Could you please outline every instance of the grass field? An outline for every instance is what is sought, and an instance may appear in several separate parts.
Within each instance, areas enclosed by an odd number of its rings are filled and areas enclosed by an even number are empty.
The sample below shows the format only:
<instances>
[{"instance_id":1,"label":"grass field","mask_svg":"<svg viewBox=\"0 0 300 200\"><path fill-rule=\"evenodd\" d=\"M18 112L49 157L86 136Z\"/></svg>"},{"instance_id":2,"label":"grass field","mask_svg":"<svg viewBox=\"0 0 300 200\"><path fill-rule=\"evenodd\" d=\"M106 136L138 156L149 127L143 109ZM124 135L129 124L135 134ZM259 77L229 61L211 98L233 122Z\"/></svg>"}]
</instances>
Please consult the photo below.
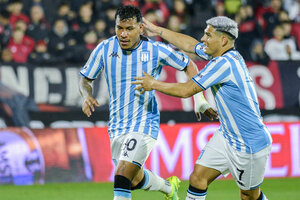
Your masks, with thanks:
<instances>
[{"instance_id":1,"label":"grass field","mask_svg":"<svg viewBox=\"0 0 300 200\"><path fill-rule=\"evenodd\" d=\"M54 183L56 184L51 184L27 186L0 185L0 200L113 200L113 183L68 183L60 184ZM300 178L287 178L285 179L265 179L262 188L264 192L270 200L300 200ZM234 180L218 180L213 182L209 188L207 198L209 200L239 200L239 192ZM132 195L134 200L157 200L164 199L162 193L156 192L134 191ZM179 195L181 200L185 199L186 190L188 186L188 181L183 181L180 186Z\"/></svg>"}]
</instances>

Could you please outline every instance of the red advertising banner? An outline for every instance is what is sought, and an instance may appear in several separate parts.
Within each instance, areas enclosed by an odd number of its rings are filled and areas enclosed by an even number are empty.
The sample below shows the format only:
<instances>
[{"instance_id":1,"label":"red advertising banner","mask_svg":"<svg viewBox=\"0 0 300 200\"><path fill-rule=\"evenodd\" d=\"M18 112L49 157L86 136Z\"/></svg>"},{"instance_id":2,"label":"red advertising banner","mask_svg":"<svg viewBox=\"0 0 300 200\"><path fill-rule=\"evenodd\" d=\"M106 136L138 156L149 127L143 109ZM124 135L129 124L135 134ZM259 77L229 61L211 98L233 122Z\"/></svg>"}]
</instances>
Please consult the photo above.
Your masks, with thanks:
<instances>
[{"instance_id":1,"label":"red advertising banner","mask_svg":"<svg viewBox=\"0 0 300 200\"><path fill-rule=\"evenodd\" d=\"M88 181L101 182L112 181L114 176L114 166L111 159L110 148L110 143L107 132L107 128L93 127L95 128L49 129L40 129L12 128L0 129L0 184L42 184L45 182L71 182ZM165 178L174 174L184 180L188 180L193 168L194 164L200 153L215 131L219 127L218 123L188 123L171 125L162 124L160 128L160 133L157 142L144 166L161 176ZM273 140L271 155L268 160L266 168L265 177L300 177L300 122L294 122L292 123L268 123L267 126L271 133Z\"/></svg>"},{"instance_id":2,"label":"red advertising banner","mask_svg":"<svg viewBox=\"0 0 300 200\"><path fill-rule=\"evenodd\" d=\"M194 164L200 153L203 148L218 127L218 123L193 123L191 124L178 124L171 126L165 124L161 125L159 138L148 159L145 164L145 167L165 178L170 176L175 175L187 181L193 169ZM291 177L300 176L300 122L295 123L277 123L267 124L273 138L273 144L271 154L268 160L265 177ZM102 149L103 145L99 145L97 148L104 152L97 157L94 153L89 152L92 167L94 175L93 178L94 181L112 181L114 169L110 157L109 149ZM88 129L84 129L86 137L90 139L87 140L87 146L91 145L96 146L96 141L101 140L101 144L108 142L106 130L105 128L90 128ZM108 167L103 171L104 166ZM98 135L94 133L98 131ZM104 147L108 147L106 143Z\"/></svg>"}]
</instances>

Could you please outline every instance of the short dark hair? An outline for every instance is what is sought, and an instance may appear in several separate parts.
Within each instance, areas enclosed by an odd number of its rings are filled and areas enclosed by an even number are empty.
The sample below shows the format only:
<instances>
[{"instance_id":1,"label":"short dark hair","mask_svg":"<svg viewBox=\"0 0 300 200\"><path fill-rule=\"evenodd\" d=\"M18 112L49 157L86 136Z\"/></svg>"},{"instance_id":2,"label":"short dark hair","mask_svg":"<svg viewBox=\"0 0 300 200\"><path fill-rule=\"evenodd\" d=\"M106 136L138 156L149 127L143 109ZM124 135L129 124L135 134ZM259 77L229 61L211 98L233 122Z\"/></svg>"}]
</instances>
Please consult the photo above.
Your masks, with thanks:
<instances>
[{"instance_id":1,"label":"short dark hair","mask_svg":"<svg viewBox=\"0 0 300 200\"><path fill-rule=\"evenodd\" d=\"M117 19L118 15L121 21L126 19L135 18L136 18L137 22L141 22L142 20L142 15L140 9L134 6L130 5L126 5L124 6L118 7L118 8L115 15L115 19Z\"/></svg>"}]
</instances>

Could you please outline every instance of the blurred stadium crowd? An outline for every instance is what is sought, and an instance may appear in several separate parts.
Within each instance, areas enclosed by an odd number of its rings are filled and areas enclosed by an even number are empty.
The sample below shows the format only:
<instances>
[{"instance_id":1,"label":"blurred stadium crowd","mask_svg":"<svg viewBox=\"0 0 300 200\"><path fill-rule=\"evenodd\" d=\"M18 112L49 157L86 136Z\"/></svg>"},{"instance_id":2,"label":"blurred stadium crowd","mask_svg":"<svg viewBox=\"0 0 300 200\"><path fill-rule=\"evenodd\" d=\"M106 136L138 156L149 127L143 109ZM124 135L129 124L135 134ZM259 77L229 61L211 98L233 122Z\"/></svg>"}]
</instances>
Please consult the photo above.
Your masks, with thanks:
<instances>
[{"instance_id":1,"label":"blurred stadium crowd","mask_svg":"<svg viewBox=\"0 0 300 200\"><path fill-rule=\"evenodd\" d=\"M209 1L205 0L68 0L0 0L0 47L2 63L12 63L55 64L64 62L71 63L82 63L86 61L90 53L98 43L114 34L114 16L117 7L123 4L131 4L141 8L143 15L150 21L178 32L184 33L200 39L206 26L205 21L212 16L225 15L234 19L239 25L239 37L236 42L236 47L244 57L246 61L252 61L267 65L270 60L300 60L300 4L298 0L213 0ZM153 38L159 40L161 38Z\"/></svg>"}]
</instances>

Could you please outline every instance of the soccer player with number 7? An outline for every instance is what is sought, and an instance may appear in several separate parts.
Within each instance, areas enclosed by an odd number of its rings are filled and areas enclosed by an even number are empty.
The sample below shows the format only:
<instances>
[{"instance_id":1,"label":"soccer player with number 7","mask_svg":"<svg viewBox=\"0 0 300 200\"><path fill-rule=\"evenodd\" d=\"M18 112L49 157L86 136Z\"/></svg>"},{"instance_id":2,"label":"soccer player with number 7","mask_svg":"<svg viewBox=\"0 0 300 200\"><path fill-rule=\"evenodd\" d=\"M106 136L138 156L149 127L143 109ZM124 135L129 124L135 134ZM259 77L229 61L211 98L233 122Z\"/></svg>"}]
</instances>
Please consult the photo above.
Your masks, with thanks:
<instances>
[{"instance_id":1,"label":"soccer player with number 7","mask_svg":"<svg viewBox=\"0 0 300 200\"><path fill-rule=\"evenodd\" d=\"M221 174L231 173L240 189L240 196L242 200L265 200L267 199L260 189L264 176L267 159L270 153L272 140L270 133L264 124L260 113L257 96L254 83L251 78L243 57L235 50L234 45L235 40L238 36L238 27L236 22L229 18L224 16L217 16L206 21L207 25L200 42L189 36L171 31L154 25L145 19L143 19L145 28L149 36L159 35L163 38L184 51L192 53L209 58L209 62L199 73L186 83L167 83L155 80L152 76L144 72L142 77L137 77L133 84L137 85L136 90L140 90L145 94L149 91L156 90L171 96L185 98L196 94L210 88L215 98L220 122L220 127L209 141L201 153L195 164L194 170L190 176L190 184L187 193L186 200L205 200L208 185L213 181Z\"/></svg>"}]
</instances>

